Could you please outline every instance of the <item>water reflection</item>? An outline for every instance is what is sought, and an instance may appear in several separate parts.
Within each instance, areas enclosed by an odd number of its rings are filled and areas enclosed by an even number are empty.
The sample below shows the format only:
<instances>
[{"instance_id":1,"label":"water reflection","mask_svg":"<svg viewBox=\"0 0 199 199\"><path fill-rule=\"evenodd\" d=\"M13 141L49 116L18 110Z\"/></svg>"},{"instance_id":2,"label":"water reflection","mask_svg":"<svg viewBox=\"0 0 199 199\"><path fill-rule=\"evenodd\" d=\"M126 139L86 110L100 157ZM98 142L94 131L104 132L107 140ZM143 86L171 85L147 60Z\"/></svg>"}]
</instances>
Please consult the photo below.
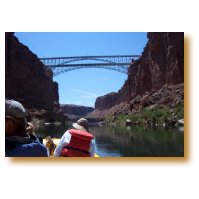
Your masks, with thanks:
<instances>
[{"instance_id":1,"label":"water reflection","mask_svg":"<svg viewBox=\"0 0 199 199\"><path fill-rule=\"evenodd\" d=\"M132 128L128 127L129 128L115 127L93 127L92 130L96 138L96 143L99 149L103 148L102 149L108 153L112 153L114 148L119 155L119 156L130 157L163 157L184 156L184 134L177 131L177 129L153 128L140 128L136 127ZM112 154L107 154L110 155Z\"/></svg>"},{"instance_id":2,"label":"water reflection","mask_svg":"<svg viewBox=\"0 0 199 199\"><path fill-rule=\"evenodd\" d=\"M64 125L49 125L45 126L40 126L36 131L36 133L43 137L50 136L53 138L61 138L64 133L69 127L70 126Z\"/></svg>"},{"instance_id":3,"label":"water reflection","mask_svg":"<svg viewBox=\"0 0 199 199\"><path fill-rule=\"evenodd\" d=\"M121 157L119 156L126 157L179 157L184 155L184 133L177 130L179 129L154 128L150 128L130 127L124 128L126 127L105 127L91 126L90 130L94 134L96 139L97 153L102 157ZM61 125L63 126L46 126L39 129L38 132L41 136L51 135L51 137L55 137L60 138L67 129L72 127L68 126Z\"/></svg>"}]
</instances>

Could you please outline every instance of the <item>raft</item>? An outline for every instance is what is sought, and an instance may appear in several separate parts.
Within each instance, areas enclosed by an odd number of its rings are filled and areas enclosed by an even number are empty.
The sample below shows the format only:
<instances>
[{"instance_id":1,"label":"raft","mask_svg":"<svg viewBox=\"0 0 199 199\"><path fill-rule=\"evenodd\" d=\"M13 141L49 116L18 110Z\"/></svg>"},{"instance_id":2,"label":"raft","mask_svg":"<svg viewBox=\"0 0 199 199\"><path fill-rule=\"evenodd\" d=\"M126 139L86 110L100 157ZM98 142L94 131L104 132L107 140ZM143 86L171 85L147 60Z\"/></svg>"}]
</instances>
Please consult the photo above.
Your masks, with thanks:
<instances>
[{"instance_id":1,"label":"raft","mask_svg":"<svg viewBox=\"0 0 199 199\"><path fill-rule=\"evenodd\" d=\"M52 138L53 142L56 146L59 144L60 139L58 138ZM49 148L47 145L47 139L44 138L43 140L43 144L48 148ZM101 157L95 153L94 157ZM52 153L51 156L52 158Z\"/></svg>"}]
</instances>

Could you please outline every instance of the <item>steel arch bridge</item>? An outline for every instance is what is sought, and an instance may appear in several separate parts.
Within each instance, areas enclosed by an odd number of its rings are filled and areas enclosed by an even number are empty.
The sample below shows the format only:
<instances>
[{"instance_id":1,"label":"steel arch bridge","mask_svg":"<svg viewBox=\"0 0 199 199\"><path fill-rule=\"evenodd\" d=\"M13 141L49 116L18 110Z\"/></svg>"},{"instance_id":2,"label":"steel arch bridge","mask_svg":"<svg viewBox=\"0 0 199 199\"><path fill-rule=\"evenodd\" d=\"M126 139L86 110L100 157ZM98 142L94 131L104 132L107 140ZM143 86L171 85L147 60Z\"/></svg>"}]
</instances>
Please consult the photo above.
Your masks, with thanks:
<instances>
[{"instance_id":1,"label":"steel arch bridge","mask_svg":"<svg viewBox=\"0 0 199 199\"><path fill-rule=\"evenodd\" d=\"M130 64L140 57L140 55L112 55L110 56L89 56L69 57L58 57L44 58L40 58L40 59L46 67L49 67L53 72L53 76L56 76L65 72L69 72L70 71L85 68L100 68L112 70L120 72L126 74L128 73L128 68Z\"/></svg>"}]
</instances>

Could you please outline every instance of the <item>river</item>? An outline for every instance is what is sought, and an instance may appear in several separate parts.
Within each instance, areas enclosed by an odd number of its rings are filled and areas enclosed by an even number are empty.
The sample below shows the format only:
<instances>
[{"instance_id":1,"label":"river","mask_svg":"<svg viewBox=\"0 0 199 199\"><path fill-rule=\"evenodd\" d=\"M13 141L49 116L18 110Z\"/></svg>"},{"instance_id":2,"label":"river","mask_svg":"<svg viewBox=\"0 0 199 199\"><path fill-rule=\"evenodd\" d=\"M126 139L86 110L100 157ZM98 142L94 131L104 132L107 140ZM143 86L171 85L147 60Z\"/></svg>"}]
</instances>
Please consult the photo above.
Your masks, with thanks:
<instances>
[{"instance_id":1,"label":"river","mask_svg":"<svg viewBox=\"0 0 199 199\"><path fill-rule=\"evenodd\" d=\"M90 130L94 134L95 138L96 146L96 153L102 157L184 157L184 131L176 128L168 128L158 127L154 128L132 127L109 127L105 126L101 127L95 125L91 125ZM35 132L44 137L49 135L53 138L60 138L67 129L72 127L69 125L51 125L47 126L42 126Z\"/></svg>"}]
</instances>

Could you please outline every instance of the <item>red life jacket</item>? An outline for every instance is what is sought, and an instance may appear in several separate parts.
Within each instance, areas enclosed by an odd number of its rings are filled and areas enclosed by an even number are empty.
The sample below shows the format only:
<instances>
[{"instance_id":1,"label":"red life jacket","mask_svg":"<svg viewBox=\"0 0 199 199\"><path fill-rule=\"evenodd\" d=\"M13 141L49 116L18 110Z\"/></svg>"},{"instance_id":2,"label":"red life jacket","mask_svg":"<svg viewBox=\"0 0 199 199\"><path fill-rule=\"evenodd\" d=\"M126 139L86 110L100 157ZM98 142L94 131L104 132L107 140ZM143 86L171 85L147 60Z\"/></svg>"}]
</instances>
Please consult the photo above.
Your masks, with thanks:
<instances>
[{"instance_id":1,"label":"red life jacket","mask_svg":"<svg viewBox=\"0 0 199 199\"><path fill-rule=\"evenodd\" d=\"M72 129L68 131L71 135L71 139L69 143L62 150L61 156L66 157L89 157L90 155L89 151L90 145L91 142L94 137L93 135L87 132L79 130L73 129Z\"/></svg>"}]
</instances>

